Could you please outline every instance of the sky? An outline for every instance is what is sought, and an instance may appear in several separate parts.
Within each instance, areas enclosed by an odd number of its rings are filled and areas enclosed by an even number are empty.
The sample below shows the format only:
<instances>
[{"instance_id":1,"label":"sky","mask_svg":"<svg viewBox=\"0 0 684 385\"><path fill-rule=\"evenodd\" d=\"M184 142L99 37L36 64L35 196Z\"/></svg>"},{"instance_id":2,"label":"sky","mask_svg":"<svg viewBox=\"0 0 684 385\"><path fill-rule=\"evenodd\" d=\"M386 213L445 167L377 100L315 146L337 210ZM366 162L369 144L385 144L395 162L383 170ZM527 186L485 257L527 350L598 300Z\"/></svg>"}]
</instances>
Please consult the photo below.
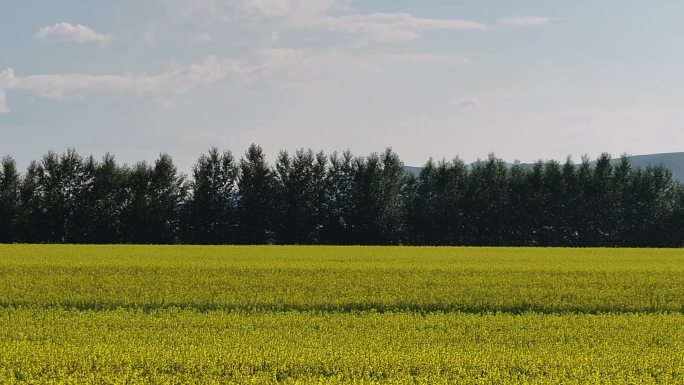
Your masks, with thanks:
<instances>
[{"instance_id":1,"label":"sky","mask_svg":"<svg viewBox=\"0 0 684 385\"><path fill-rule=\"evenodd\" d=\"M68 148L99 157L109 151L121 162L154 161L160 153L169 153L182 171L188 172L198 157L213 146L242 155L251 142L260 144L273 160L279 150L293 151L301 147L328 152L350 150L358 156L393 148L407 165L423 165L429 158L473 161L493 153L506 161L595 157L605 151L615 156L684 151L684 50L682 45L684 2L677 0L650 2L639 0L488 0L51 0L0 0L0 155L11 155L22 168L50 150L62 153Z\"/></svg>"}]
</instances>

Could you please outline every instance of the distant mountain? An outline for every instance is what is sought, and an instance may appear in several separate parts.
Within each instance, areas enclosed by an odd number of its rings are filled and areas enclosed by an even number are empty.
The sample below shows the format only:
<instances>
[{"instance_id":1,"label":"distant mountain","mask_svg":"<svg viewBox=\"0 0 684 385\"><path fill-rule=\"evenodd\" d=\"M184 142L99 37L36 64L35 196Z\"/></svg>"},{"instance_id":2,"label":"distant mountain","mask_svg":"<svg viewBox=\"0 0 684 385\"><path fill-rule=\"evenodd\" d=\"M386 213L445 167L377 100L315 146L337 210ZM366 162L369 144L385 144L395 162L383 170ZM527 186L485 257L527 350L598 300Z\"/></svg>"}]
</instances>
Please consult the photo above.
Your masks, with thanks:
<instances>
[{"instance_id":1,"label":"distant mountain","mask_svg":"<svg viewBox=\"0 0 684 385\"><path fill-rule=\"evenodd\" d=\"M651 166L662 165L672 171L674 179L684 183L684 152L678 152L676 153L667 153L631 156L629 156L634 166L640 168L644 168ZM423 167L407 166L405 168L406 171L415 175L419 175ZM534 164L524 163L521 166L525 168L532 168ZM617 164L621 159L618 157L613 160L613 164Z\"/></svg>"},{"instance_id":2,"label":"distant mountain","mask_svg":"<svg viewBox=\"0 0 684 385\"><path fill-rule=\"evenodd\" d=\"M405 166L404 168L406 172L412 174L416 176L419 176L422 169L422 167L409 166Z\"/></svg>"},{"instance_id":3,"label":"distant mountain","mask_svg":"<svg viewBox=\"0 0 684 385\"><path fill-rule=\"evenodd\" d=\"M672 171L674 179L684 183L684 152L678 152L676 153L668 153L645 155L632 156L631 159L634 165L641 168L645 168L651 165L653 166L661 164Z\"/></svg>"}]
</instances>

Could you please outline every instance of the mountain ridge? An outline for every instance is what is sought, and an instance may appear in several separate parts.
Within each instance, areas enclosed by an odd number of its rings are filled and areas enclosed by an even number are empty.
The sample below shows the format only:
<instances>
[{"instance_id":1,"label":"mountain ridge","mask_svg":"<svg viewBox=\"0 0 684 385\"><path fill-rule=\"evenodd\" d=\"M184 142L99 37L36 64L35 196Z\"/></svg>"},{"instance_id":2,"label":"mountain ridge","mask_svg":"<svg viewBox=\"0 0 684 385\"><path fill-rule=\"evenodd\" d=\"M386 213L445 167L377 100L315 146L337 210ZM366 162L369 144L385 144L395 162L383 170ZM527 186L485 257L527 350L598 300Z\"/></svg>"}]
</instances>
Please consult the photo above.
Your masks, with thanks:
<instances>
[{"instance_id":1,"label":"mountain ridge","mask_svg":"<svg viewBox=\"0 0 684 385\"><path fill-rule=\"evenodd\" d=\"M684 152L673 152L671 153L662 153L638 155L628 155L634 166L638 168L645 168L652 166L662 165L672 171L674 179L684 184ZM423 167L413 166L405 166L406 171L417 176L419 175ZM532 168L535 163L519 163L517 164L524 168ZM620 156L612 159L613 166L620 161ZM507 165L512 166L515 164L513 163L507 163ZM474 162L467 165L469 166L478 162ZM595 160L589 162L593 165Z\"/></svg>"}]
</instances>

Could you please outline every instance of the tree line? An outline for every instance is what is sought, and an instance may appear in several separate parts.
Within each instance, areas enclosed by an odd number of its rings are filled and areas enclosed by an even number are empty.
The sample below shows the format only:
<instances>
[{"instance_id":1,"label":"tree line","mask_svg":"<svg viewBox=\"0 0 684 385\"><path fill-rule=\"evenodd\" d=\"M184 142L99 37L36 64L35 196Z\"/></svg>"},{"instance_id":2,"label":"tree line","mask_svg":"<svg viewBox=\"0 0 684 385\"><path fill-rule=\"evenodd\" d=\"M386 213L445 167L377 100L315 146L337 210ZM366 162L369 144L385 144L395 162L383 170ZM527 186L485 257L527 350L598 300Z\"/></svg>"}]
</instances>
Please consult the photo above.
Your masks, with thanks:
<instances>
[{"instance_id":1,"label":"tree line","mask_svg":"<svg viewBox=\"0 0 684 385\"><path fill-rule=\"evenodd\" d=\"M238 244L443 245L633 246L684 247L684 186L673 179L671 171L661 166L636 169L625 155L613 166L609 154L602 154L593 165L586 156L580 162L539 161L532 167L509 165L492 155L469 166L461 160L427 162L418 176L406 171L400 158L391 150L358 157L348 152L328 154L301 149L292 154L282 150L271 168L261 147L253 144L240 159L214 148L199 158L188 177L179 173L170 156L163 154L151 164L120 165L109 153L97 161L93 156L83 157L71 149L60 155L51 151L20 174L13 158L3 157L0 174L0 243L33 243Z\"/></svg>"}]
</instances>

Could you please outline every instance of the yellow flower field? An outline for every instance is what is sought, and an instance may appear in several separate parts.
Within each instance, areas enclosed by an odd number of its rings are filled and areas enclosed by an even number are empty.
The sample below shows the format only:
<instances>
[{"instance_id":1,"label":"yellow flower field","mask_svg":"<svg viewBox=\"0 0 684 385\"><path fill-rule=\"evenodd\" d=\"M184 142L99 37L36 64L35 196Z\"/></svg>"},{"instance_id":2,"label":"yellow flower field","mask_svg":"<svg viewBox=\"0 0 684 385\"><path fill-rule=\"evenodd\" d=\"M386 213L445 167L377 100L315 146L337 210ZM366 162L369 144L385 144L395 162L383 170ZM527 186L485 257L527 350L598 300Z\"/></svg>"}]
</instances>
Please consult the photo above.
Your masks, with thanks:
<instances>
[{"instance_id":1,"label":"yellow flower field","mask_svg":"<svg viewBox=\"0 0 684 385\"><path fill-rule=\"evenodd\" d=\"M0 383L53 384L207 384L296 384L457 384L578 384L582 383L629 384L684 384L684 251L673 249L417 248L397 247L264 247L0 245Z\"/></svg>"}]
</instances>

